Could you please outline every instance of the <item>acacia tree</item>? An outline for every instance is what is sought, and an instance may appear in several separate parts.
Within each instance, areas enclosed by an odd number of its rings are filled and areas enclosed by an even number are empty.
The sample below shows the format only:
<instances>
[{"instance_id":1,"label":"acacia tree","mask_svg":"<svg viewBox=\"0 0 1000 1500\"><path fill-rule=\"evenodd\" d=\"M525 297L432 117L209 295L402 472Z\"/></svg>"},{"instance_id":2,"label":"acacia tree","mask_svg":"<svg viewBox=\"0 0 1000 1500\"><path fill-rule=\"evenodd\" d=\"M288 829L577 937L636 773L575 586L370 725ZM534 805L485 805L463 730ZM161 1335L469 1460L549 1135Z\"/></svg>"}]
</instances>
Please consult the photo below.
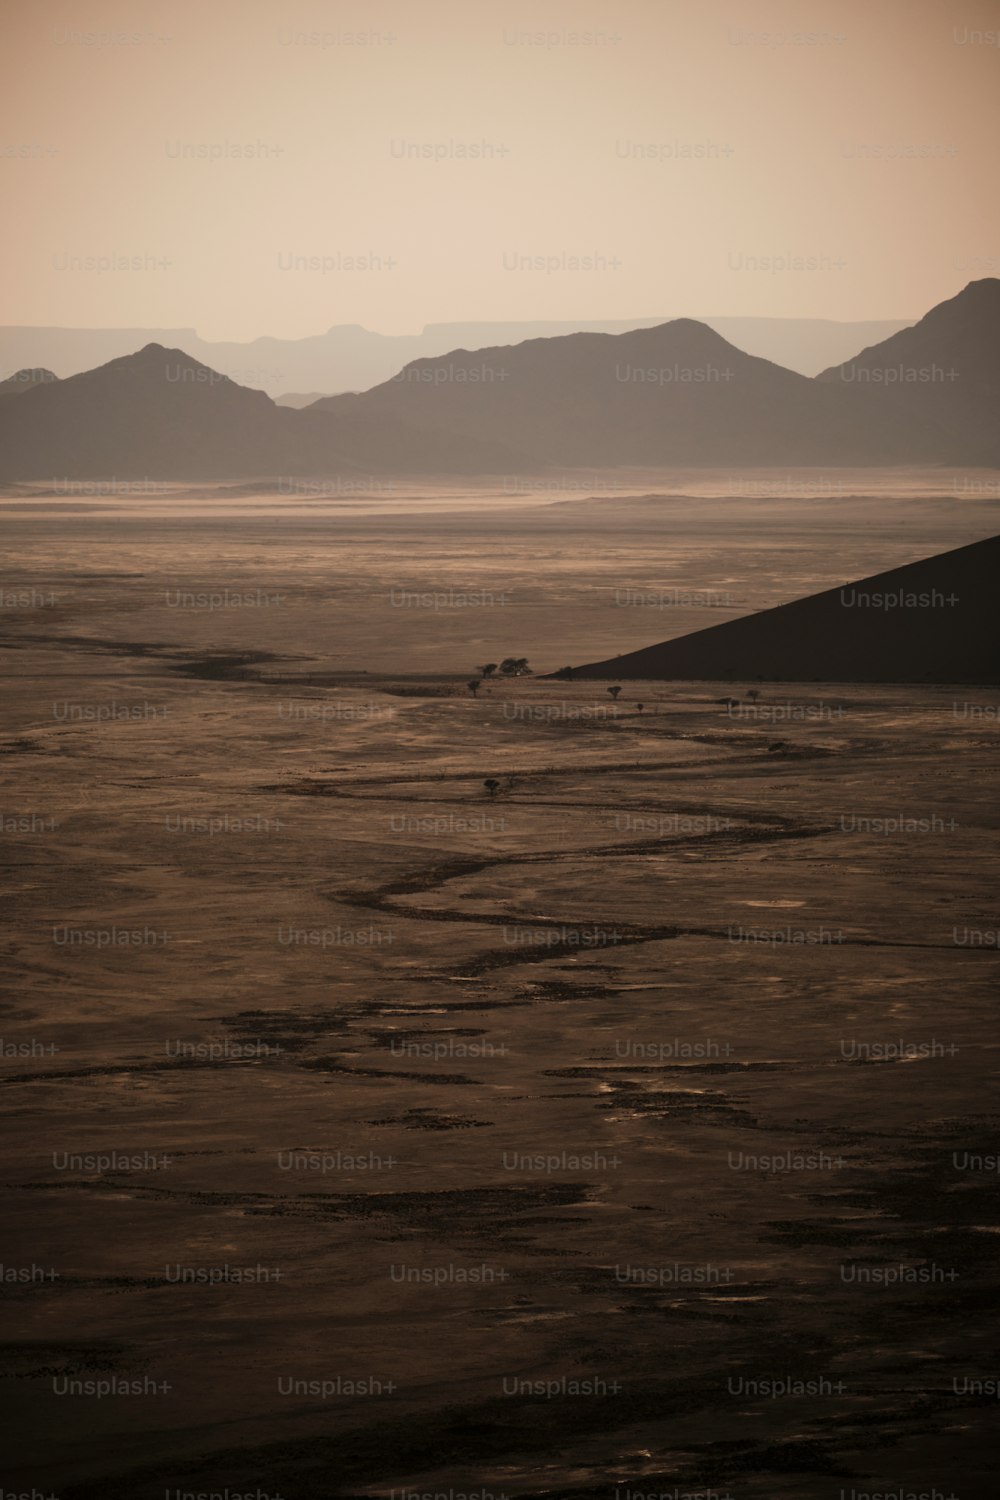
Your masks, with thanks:
<instances>
[{"instance_id":1,"label":"acacia tree","mask_svg":"<svg viewBox=\"0 0 1000 1500\"><path fill-rule=\"evenodd\" d=\"M607 689L608 694L616 701L619 695L622 690L620 685L615 685Z\"/></svg>"},{"instance_id":2,"label":"acacia tree","mask_svg":"<svg viewBox=\"0 0 1000 1500\"><path fill-rule=\"evenodd\" d=\"M478 692L480 685L480 679L472 679L467 682L467 687L471 695L475 697Z\"/></svg>"},{"instance_id":3,"label":"acacia tree","mask_svg":"<svg viewBox=\"0 0 1000 1500\"><path fill-rule=\"evenodd\" d=\"M481 674L483 678L491 677L497 670L497 663L487 663L476 668Z\"/></svg>"}]
</instances>

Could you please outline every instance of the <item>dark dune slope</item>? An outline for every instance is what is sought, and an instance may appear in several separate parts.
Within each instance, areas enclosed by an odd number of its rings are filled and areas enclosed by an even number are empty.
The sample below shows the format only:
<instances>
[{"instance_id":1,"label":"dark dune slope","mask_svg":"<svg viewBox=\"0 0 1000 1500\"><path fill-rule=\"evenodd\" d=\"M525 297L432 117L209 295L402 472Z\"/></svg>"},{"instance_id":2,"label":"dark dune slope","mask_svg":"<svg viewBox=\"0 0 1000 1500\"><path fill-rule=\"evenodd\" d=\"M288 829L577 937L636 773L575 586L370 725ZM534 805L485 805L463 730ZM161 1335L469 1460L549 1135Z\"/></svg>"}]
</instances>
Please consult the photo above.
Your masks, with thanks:
<instances>
[{"instance_id":1,"label":"dark dune slope","mask_svg":"<svg viewBox=\"0 0 1000 1500\"><path fill-rule=\"evenodd\" d=\"M1000 683L1000 537L994 537L768 610L573 670L575 678L746 681L918 682L984 684Z\"/></svg>"}]
</instances>

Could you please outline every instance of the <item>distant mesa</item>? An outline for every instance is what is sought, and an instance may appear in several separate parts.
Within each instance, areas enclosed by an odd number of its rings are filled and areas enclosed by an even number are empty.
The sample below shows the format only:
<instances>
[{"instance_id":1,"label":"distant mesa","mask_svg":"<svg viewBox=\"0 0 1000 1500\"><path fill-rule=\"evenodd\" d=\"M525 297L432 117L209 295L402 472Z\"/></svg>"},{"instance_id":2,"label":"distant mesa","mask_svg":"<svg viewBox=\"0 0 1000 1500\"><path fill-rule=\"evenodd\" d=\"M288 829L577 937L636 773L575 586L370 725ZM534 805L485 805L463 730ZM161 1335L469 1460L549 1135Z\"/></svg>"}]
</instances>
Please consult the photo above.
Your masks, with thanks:
<instances>
[{"instance_id":1,"label":"distant mesa","mask_svg":"<svg viewBox=\"0 0 1000 1500\"><path fill-rule=\"evenodd\" d=\"M317 392L310 393L285 393L274 398L275 405L295 409L303 409L327 398L329 393Z\"/></svg>"},{"instance_id":2,"label":"distant mesa","mask_svg":"<svg viewBox=\"0 0 1000 1500\"><path fill-rule=\"evenodd\" d=\"M996 582L1000 572L1000 535L754 614L619 656L573 668L573 679L638 679L725 682L869 682L997 685L1000 681L1000 607Z\"/></svg>"}]
</instances>

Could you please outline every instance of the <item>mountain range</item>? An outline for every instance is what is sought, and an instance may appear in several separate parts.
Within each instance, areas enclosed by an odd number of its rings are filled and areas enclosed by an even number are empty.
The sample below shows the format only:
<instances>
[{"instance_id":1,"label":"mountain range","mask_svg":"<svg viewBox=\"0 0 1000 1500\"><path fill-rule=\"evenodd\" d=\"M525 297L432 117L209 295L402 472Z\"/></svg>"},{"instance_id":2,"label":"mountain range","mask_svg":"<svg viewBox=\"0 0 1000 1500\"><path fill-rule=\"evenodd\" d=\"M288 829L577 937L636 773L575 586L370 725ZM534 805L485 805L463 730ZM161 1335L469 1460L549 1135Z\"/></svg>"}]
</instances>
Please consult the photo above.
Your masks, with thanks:
<instances>
[{"instance_id":1,"label":"mountain range","mask_svg":"<svg viewBox=\"0 0 1000 1500\"><path fill-rule=\"evenodd\" d=\"M976 281L916 324L812 379L737 348L705 324L687 318L618 334L584 332L413 360L390 379L362 393L327 397L301 407L277 404L264 392L238 383L180 350L155 343L62 381L33 365L5 383L16 399L0 399L0 480L75 478L249 479L370 473L463 474L531 473L556 467L930 464L1000 464L1000 280Z\"/></svg>"},{"instance_id":2,"label":"mountain range","mask_svg":"<svg viewBox=\"0 0 1000 1500\"><path fill-rule=\"evenodd\" d=\"M995 583L1000 570L1000 536L996 536L783 605L612 658L572 669L573 679L832 682L896 682L994 684L1000 682L1000 620Z\"/></svg>"},{"instance_id":3,"label":"mountain range","mask_svg":"<svg viewBox=\"0 0 1000 1500\"><path fill-rule=\"evenodd\" d=\"M818 382L739 350L704 324L685 319L618 335L584 333L477 351L457 350L439 359L414 361L388 381L362 394L328 397L313 408L342 416L372 414L517 448L522 452L522 467L534 469L550 466L841 464L929 462L937 455L932 438L892 401L871 401L869 392L843 382Z\"/></svg>"},{"instance_id":4,"label":"mountain range","mask_svg":"<svg viewBox=\"0 0 1000 1500\"><path fill-rule=\"evenodd\" d=\"M153 345L66 380L19 386L19 395L0 401L0 480L120 478L124 479L203 480L366 475L373 472L400 473L494 472L508 470L516 457L501 446L452 434L446 438L391 417L361 411L333 415L314 408L298 410L277 406L264 392L246 388L190 358L184 351Z\"/></svg>"},{"instance_id":5,"label":"mountain range","mask_svg":"<svg viewBox=\"0 0 1000 1500\"><path fill-rule=\"evenodd\" d=\"M277 397L294 392L338 393L364 390L391 377L409 361L446 354L449 350L514 344L530 339L559 337L578 332L620 333L664 323L666 316L614 321L541 322L537 321L437 323L411 335L381 335L357 325L337 325L322 334L296 339L262 337L246 342L205 340L192 328L87 329L19 326L0 327L0 376L30 364L43 363L65 379L154 343L184 349L192 358L240 383ZM864 345L883 339L907 325L905 321L840 322L818 319L709 316L701 320L742 349L809 376L848 358Z\"/></svg>"},{"instance_id":6,"label":"mountain range","mask_svg":"<svg viewBox=\"0 0 1000 1500\"><path fill-rule=\"evenodd\" d=\"M818 381L863 391L905 408L911 418L935 436L935 444L948 462L1000 463L1000 280L992 278L972 283L955 297L935 306L920 322L861 352L851 360L821 372Z\"/></svg>"}]
</instances>

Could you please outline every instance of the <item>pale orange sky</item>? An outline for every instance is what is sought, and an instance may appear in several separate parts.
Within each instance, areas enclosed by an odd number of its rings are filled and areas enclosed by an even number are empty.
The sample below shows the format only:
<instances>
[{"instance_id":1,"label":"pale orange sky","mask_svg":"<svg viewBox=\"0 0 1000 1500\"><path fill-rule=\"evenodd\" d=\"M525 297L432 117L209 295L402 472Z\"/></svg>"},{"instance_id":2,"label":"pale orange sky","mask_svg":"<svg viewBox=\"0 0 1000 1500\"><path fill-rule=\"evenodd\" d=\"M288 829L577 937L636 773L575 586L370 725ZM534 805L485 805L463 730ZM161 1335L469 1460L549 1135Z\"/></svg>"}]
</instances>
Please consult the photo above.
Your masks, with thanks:
<instances>
[{"instance_id":1,"label":"pale orange sky","mask_svg":"<svg viewBox=\"0 0 1000 1500\"><path fill-rule=\"evenodd\" d=\"M198 0L7 0L0 21L4 73L0 112L0 165L6 210L2 323L82 326L195 327L204 338L300 337L343 322L399 334L438 320L736 315L913 318L979 276L1000 275L1000 196L996 189L1000 112L1000 0L504 0ZM761 269L760 257L812 257L802 269ZM486 159L432 159L485 144ZM256 158L234 159L233 146L266 147ZM346 257L379 257L376 269L355 268ZM98 268L121 256L140 268ZM571 257L596 257L597 266L574 268Z\"/></svg>"}]
</instances>

